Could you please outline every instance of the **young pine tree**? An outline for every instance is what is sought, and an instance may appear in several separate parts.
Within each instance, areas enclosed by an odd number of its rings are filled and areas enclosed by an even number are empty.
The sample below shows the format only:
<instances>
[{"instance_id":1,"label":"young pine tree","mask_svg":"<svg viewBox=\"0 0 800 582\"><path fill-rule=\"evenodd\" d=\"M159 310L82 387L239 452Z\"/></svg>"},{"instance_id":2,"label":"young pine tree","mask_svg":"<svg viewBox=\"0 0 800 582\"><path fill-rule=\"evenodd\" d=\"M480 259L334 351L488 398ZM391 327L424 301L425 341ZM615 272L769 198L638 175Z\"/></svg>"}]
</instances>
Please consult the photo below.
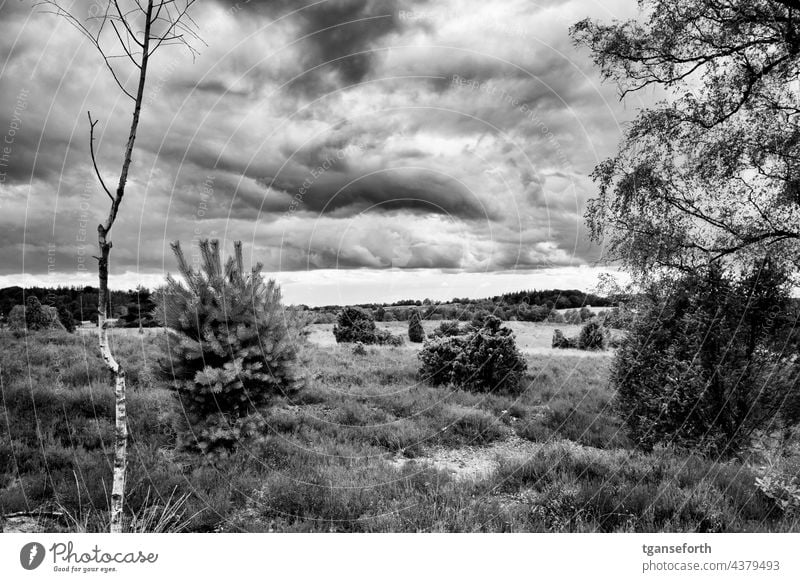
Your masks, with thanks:
<instances>
[{"instance_id":1,"label":"young pine tree","mask_svg":"<svg viewBox=\"0 0 800 582\"><path fill-rule=\"evenodd\" d=\"M261 412L277 397L295 392L303 384L297 366L301 337L299 326L282 305L278 286L272 279L265 283L259 263L249 274L244 271L241 242L235 242L235 254L223 268L218 241L202 240L200 244L202 263L199 272L189 266L178 243L172 244L184 282L180 282L170 276L161 294L157 318L172 332L167 335L169 359L162 363L163 370L172 381L182 407L182 418L178 424L179 444L181 449L209 455L224 455L233 451L240 442L257 438L266 428Z\"/></svg>"}]
</instances>

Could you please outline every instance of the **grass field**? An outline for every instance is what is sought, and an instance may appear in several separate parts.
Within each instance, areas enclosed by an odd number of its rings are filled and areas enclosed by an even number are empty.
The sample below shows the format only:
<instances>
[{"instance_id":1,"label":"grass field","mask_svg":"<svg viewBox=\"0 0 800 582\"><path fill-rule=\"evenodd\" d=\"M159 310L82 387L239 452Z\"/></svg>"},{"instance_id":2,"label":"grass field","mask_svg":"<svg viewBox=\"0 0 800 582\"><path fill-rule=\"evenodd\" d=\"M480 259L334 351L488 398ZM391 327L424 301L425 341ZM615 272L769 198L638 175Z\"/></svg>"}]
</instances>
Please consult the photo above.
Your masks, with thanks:
<instances>
[{"instance_id":1,"label":"grass field","mask_svg":"<svg viewBox=\"0 0 800 582\"><path fill-rule=\"evenodd\" d=\"M181 413L159 373L157 336L114 332L113 342L129 378L130 451L128 507L135 530L244 531L783 531L797 530L797 521L758 490L754 462L716 462L662 448L648 455L632 449L612 408L606 379L612 356L608 353L588 357L548 347L554 325L511 323L528 361L525 390L518 398L432 387L418 381L416 346L367 348L367 355L354 356L351 346L333 344L330 326L313 326L305 369L310 385L292 400L278 400L267 416L270 433L261 443L214 465L175 453L172 419ZM104 529L113 450L113 399L92 337L45 332L20 338L0 332L0 406L0 513L57 509L69 515L66 522L47 527L91 531ZM380 324L402 333L405 322ZM178 499L177 516L168 511Z\"/></svg>"}]
</instances>

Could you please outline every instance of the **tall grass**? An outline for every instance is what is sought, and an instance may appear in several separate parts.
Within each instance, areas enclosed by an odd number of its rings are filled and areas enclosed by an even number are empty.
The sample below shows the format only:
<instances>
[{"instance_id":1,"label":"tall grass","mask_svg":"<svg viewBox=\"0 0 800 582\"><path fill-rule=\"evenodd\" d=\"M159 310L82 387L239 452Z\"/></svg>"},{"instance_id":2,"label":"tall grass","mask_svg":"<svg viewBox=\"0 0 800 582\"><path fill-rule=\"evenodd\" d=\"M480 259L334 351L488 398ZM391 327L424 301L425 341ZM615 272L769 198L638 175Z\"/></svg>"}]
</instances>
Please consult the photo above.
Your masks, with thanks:
<instances>
[{"instance_id":1,"label":"tall grass","mask_svg":"<svg viewBox=\"0 0 800 582\"><path fill-rule=\"evenodd\" d=\"M645 454L631 450L612 408L606 381L608 359L565 356L529 359L524 391L517 397L430 387L417 379L417 357L411 349L371 347L365 356L355 356L348 347L314 347L306 372L311 386L290 400L278 401L265 417L271 433L260 442L212 464L176 452L173 420L180 412L167 387L154 375L158 346L135 335L115 337L115 349L130 375L129 409L131 436L126 513L131 531L784 531L797 530L795 518L757 488L757 470L740 462L719 463L666 450ZM49 508L62 511L68 531L101 531L106 528L113 439L113 397L93 341L65 334L36 334L19 338L0 332L0 514ZM497 470L471 480L460 479L428 461L435 451L472 451L484 447L497 452ZM506 447L527 440L523 448Z\"/></svg>"}]
</instances>

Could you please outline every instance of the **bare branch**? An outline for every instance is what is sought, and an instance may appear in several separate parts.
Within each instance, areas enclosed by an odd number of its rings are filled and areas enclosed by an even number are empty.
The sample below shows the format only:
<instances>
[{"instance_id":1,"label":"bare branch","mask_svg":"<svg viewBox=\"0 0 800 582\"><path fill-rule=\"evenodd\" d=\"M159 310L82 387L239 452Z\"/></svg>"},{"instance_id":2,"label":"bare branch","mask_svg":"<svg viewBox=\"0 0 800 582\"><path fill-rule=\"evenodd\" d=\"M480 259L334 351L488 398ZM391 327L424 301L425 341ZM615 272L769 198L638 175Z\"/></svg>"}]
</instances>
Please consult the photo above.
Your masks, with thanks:
<instances>
[{"instance_id":1,"label":"bare branch","mask_svg":"<svg viewBox=\"0 0 800 582\"><path fill-rule=\"evenodd\" d=\"M93 145L94 141L94 127L98 122L92 120L91 113L87 110L87 114L90 125L90 153L94 169L101 185L111 201L113 202L114 198L106 185L98 168Z\"/></svg>"}]
</instances>

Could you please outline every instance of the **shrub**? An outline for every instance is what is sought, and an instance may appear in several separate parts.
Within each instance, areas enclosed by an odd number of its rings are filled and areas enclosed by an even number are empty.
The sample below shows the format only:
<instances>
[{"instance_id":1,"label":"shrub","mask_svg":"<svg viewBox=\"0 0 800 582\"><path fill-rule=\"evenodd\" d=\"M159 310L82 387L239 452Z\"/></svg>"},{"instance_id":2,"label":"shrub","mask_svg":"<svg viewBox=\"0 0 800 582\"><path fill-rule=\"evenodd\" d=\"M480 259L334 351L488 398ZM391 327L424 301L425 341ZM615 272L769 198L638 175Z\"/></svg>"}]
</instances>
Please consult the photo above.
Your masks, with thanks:
<instances>
[{"instance_id":1,"label":"shrub","mask_svg":"<svg viewBox=\"0 0 800 582\"><path fill-rule=\"evenodd\" d=\"M366 344L372 344L376 343L375 338L376 327L372 314L365 309L353 306L347 306L338 315L337 322L334 326L333 331L337 343L351 343L360 342Z\"/></svg>"},{"instance_id":2,"label":"shrub","mask_svg":"<svg viewBox=\"0 0 800 582\"><path fill-rule=\"evenodd\" d=\"M354 306L347 306L340 312L333 330L337 343L351 343L360 342L366 345L376 344L397 346L403 344L402 338L392 334L387 330L376 329L374 318L368 310Z\"/></svg>"},{"instance_id":3,"label":"shrub","mask_svg":"<svg viewBox=\"0 0 800 582\"><path fill-rule=\"evenodd\" d=\"M282 307L278 285L274 281L264 282L260 264L246 275L243 265L241 243L235 242L235 258L230 258L223 270L218 241L202 240L200 244L203 262L201 271L196 272L187 263L178 242L172 244L185 285L169 276L161 296L158 317L173 333L166 335L166 348L171 358L162 362L162 370L172 381L184 412L178 427L179 444L182 449L207 454L228 454L243 440L255 439L264 432L263 411L274 397L293 393L302 384L296 367L300 337L299 329L294 328L293 318Z\"/></svg>"},{"instance_id":4,"label":"shrub","mask_svg":"<svg viewBox=\"0 0 800 582\"><path fill-rule=\"evenodd\" d=\"M28 331L66 329L59 319L58 311L55 307L47 306L43 306L36 296L29 296L26 301L25 305L17 305L12 308L9 314L9 324L12 330L16 330L20 331L24 329Z\"/></svg>"},{"instance_id":5,"label":"shrub","mask_svg":"<svg viewBox=\"0 0 800 582\"><path fill-rule=\"evenodd\" d=\"M592 311L588 306L582 306L579 312L580 320L581 324L582 323L587 321L595 317L596 313Z\"/></svg>"},{"instance_id":6,"label":"shrub","mask_svg":"<svg viewBox=\"0 0 800 582\"><path fill-rule=\"evenodd\" d=\"M566 337L560 329L556 329L553 334L552 343L553 348L563 349L576 348L578 347L576 338L570 338Z\"/></svg>"},{"instance_id":7,"label":"shrub","mask_svg":"<svg viewBox=\"0 0 800 582\"><path fill-rule=\"evenodd\" d=\"M546 321L549 323L565 324L566 322L564 316L555 309L551 309L547 316Z\"/></svg>"},{"instance_id":8,"label":"shrub","mask_svg":"<svg viewBox=\"0 0 800 582\"><path fill-rule=\"evenodd\" d=\"M423 348L418 355L421 362L420 375L434 386L449 384L453 381L453 365L456 359L462 352L466 343L465 338L453 337L446 338L437 337L425 341Z\"/></svg>"},{"instance_id":9,"label":"shrub","mask_svg":"<svg viewBox=\"0 0 800 582\"><path fill-rule=\"evenodd\" d=\"M408 333L410 341L414 343L422 343L425 338L425 334L418 311L414 310L409 318Z\"/></svg>"},{"instance_id":10,"label":"shrub","mask_svg":"<svg viewBox=\"0 0 800 582\"><path fill-rule=\"evenodd\" d=\"M527 366L524 358L517 348L511 330L501 326L500 319L489 315L484 326L465 338L454 337L434 339L426 342L419 355L422 364L420 371L422 377L435 385L450 384L473 391L482 392L495 390L504 392L517 393L521 388L521 380Z\"/></svg>"},{"instance_id":11,"label":"shrub","mask_svg":"<svg viewBox=\"0 0 800 582\"><path fill-rule=\"evenodd\" d=\"M450 337L462 335L468 332L460 326L459 327L458 321L445 321L438 326L431 335L434 337Z\"/></svg>"},{"instance_id":12,"label":"shrub","mask_svg":"<svg viewBox=\"0 0 800 582\"><path fill-rule=\"evenodd\" d=\"M584 324L577 339L577 348L584 350L606 350L608 343L608 331L600 324L594 321L590 321Z\"/></svg>"},{"instance_id":13,"label":"shrub","mask_svg":"<svg viewBox=\"0 0 800 582\"><path fill-rule=\"evenodd\" d=\"M767 262L746 276L732 277L717 267L710 267L654 289L652 306L640 314L618 351L610 379L617 392L616 401L631 437L641 448L648 450L660 442L716 455L734 454L749 443L750 436L760 430L774 431L797 424L796 385L800 364L796 356L796 337L786 276L776 267Z\"/></svg>"},{"instance_id":14,"label":"shrub","mask_svg":"<svg viewBox=\"0 0 800 582\"><path fill-rule=\"evenodd\" d=\"M397 346L401 346L404 342L402 337L397 335L393 334L387 330L383 329L376 329L374 337L374 342L380 345Z\"/></svg>"},{"instance_id":15,"label":"shrub","mask_svg":"<svg viewBox=\"0 0 800 582\"><path fill-rule=\"evenodd\" d=\"M567 324L571 324L575 325L579 324L583 321L581 313L578 309L570 309L563 313L564 322Z\"/></svg>"}]
</instances>

